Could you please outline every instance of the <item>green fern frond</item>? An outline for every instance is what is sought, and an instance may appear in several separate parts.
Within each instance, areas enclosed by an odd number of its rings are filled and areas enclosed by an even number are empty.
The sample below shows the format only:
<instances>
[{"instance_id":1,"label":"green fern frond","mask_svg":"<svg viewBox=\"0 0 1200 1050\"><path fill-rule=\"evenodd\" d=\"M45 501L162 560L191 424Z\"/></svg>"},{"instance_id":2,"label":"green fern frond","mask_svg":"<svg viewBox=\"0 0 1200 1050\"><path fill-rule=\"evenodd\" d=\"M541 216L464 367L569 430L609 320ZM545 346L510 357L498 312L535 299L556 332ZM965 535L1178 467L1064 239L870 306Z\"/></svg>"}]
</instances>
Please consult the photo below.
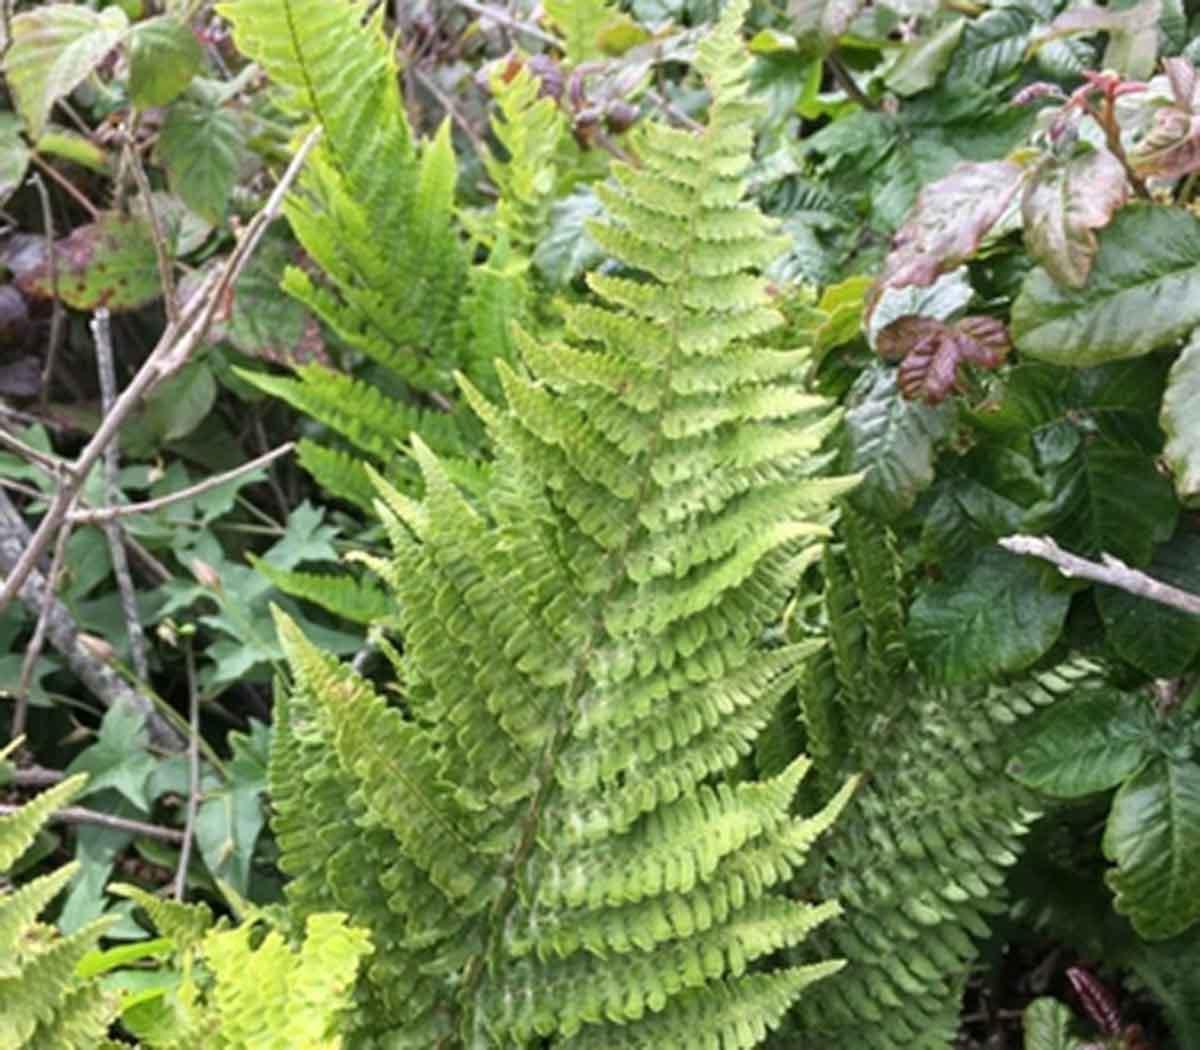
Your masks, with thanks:
<instances>
[{"instance_id":1,"label":"green fern frond","mask_svg":"<svg viewBox=\"0 0 1200 1050\"><path fill-rule=\"evenodd\" d=\"M109 892L133 901L146 912L156 930L163 936L171 940L177 952L183 954L192 950L203 938L213 924L213 917L209 908L202 903L190 904L164 899L135 886L119 883L108 886Z\"/></svg>"},{"instance_id":2,"label":"green fern frond","mask_svg":"<svg viewBox=\"0 0 1200 1050\"><path fill-rule=\"evenodd\" d=\"M600 40L601 32L618 17L618 8L609 0L545 0L544 6L547 14L563 36L567 61L572 66L585 62L605 57Z\"/></svg>"},{"instance_id":3,"label":"green fern frond","mask_svg":"<svg viewBox=\"0 0 1200 1050\"><path fill-rule=\"evenodd\" d=\"M386 592L374 582L342 574L307 572L281 569L260 559L254 559L253 564L260 573L282 592L314 603L345 620L367 626L378 623L385 625L395 618L394 604Z\"/></svg>"},{"instance_id":4,"label":"green fern frond","mask_svg":"<svg viewBox=\"0 0 1200 1050\"><path fill-rule=\"evenodd\" d=\"M625 276L593 276L594 302L567 306L562 344L519 335L522 367L498 366L505 407L497 407L466 377L462 389L489 432L497 457L486 491L464 494L446 464L418 438L412 450L425 482L421 501L380 479L377 508L394 550L382 573L403 619L402 706L312 644L284 617L279 629L295 682L280 717L270 769L278 840L294 916L336 905L372 928L377 951L361 985L351 1044L425 1047L749 1047L760 1041L804 987L838 968L829 960L773 972L767 963L837 914L837 905L794 901L780 892L854 791L847 785L812 818L794 816L791 803L809 764L798 759L769 780L737 783L731 775L817 647L814 642L768 647L763 640L835 520L834 502L856 479L818 477L837 414L801 385L806 355L762 350L745 341L780 323L758 271L782 246L769 224L743 201L752 145L741 2L731 3L696 58L713 102L703 131L645 128L639 168L622 169L605 195L610 221L594 233L626 268Z\"/></svg>"},{"instance_id":5,"label":"green fern frond","mask_svg":"<svg viewBox=\"0 0 1200 1050\"><path fill-rule=\"evenodd\" d=\"M831 780L861 770L865 781L809 871L822 895L839 898L846 913L807 942L798 957L845 956L847 969L825 985L820 1003L801 1003L780 1040L871 1050L947 1050L957 1032L962 989L991 915L1003 909L1007 873L1038 813L1036 797L1006 776L1013 725L1027 715L1099 680L1098 669L1082 660L997 685L951 689L929 686L913 671L903 640L903 579L893 540L886 529L846 510L840 528L844 542L824 559L830 647L812 666L800 696L809 741Z\"/></svg>"},{"instance_id":6,"label":"green fern frond","mask_svg":"<svg viewBox=\"0 0 1200 1050\"><path fill-rule=\"evenodd\" d=\"M5 1050L93 1050L102 1043L116 1012L116 1002L98 983L76 978L76 967L111 924L111 919L100 919L63 938L52 928L37 921L37 916L74 876L79 866L72 863L10 891L0 888L0 1049ZM0 873L5 873L23 853L53 813L78 793L87 778L81 775L66 779L0 820Z\"/></svg>"},{"instance_id":7,"label":"green fern frond","mask_svg":"<svg viewBox=\"0 0 1200 1050\"><path fill-rule=\"evenodd\" d=\"M376 496L374 487L367 474L362 460L340 449L328 447L305 437L297 443L296 456L302 466L331 497L347 501L369 512Z\"/></svg>"}]
</instances>

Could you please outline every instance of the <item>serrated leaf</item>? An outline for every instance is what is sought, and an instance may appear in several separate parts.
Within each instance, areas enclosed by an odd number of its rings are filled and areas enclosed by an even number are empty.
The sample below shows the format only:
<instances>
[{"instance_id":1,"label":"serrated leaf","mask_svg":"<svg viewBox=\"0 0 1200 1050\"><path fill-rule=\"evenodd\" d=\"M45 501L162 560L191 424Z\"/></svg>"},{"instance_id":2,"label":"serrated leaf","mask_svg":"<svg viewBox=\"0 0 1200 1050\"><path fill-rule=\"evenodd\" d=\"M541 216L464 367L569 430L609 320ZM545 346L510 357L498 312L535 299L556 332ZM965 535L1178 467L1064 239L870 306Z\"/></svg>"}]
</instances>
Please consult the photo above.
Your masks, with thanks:
<instances>
[{"instance_id":1,"label":"serrated leaf","mask_svg":"<svg viewBox=\"0 0 1200 1050\"><path fill-rule=\"evenodd\" d=\"M1162 10L1161 0L1142 0L1142 2L1118 10L1113 6L1086 5L1072 6L1058 15L1050 25L1036 35L1030 49L1037 50L1046 44L1065 36L1107 34L1108 43L1102 63L1103 68L1113 70L1131 79L1144 79L1152 74L1157 51L1158 23Z\"/></svg>"},{"instance_id":2,"label":"serrated leaf","mask_svg":"<svg viewBox=\"0 0 1200 1050\"><path fill-rule=\"evenodd\" d=\"M1077 367L1137 356L1174 342L1200 325L1200 219L1179 208L1148 205L1122 208L1099 236L1099 246L1086 287L1075 289L1058 285L1043 266L1029 273L1012 308L1012 332L1017 348L1028 355L1062 365Z\"/></svg>"},{"instance_id":3,"label":"serrated leaf","mask_svg":"<svg viewBox=\"0 0 1200 1050\"><path fill-rule=\"evenodd\" d=\"M920 38L906 45L895 63L885 75L886 85L901 96L911 96L932 87L946 68L963 34L966 20L960 17L952 20L928 36Z\"/></svg>"},{"instance_id":4,"label":"serrated leaf","mask_svg":"<svg viewBox=\"0 0 1200 1050\"><path fill-rule=\"evenodd\" d=\"M140 108L165 106L181 94L202 67L204 59L203 52L190 27L176 16L168 14L141 21L133 28L130 61L129 92L134 105Z\"/></svg>"},{"instance_id":5,"label":"serrated leaf","mask_svg":"<svg viewBox=\"0 0 1200 1050\"><path fill-rule=\"evenodd\" d=\"M1136 771L1152 752L1152 728L1144 701L1114 691L1103 691L1069 699L1040 714L1008 766L1009 774L1027 786L1061 798L1078 798L1115 787Z\"/></svg>"},{"instance_id":6,"label":"serrated leaf","mask_svg":"<svg viewBox=\"0 0 1200 1050\"><path fill-rule=\"evenodd\" d=\"M1128 916L1138 934L1149 940L1161 940L1181 933L1200 916L1200 763L1157 756L1123 784L1114 799L1103 838L1105 856L1117 865L1105 877L1116 896L1114 904L1117 911Z\"/></svg>"},{"instance_id":7,"label":"serrated leaf","mask_svg":"<svg viewBox=\"0 0 1200 1050\"><path fill-rule=\"evenodd\" d=\"M1182 674L1200 653L1200 618L1115 588L1100 586L1097 590L1097 603L1104 622L1108 641L1122 658L1153 677L1166 678ZM1145 570L1152 578L1200 595L1200 535L1181 529L1171 540L1159 546Z\"/></svg>"},{"instance_id":8,"label":"serrated leaf","mask_svg":"<svg viewBox=\"0 0 1200 1050\"><path fill-rule=\"evenodd\" d=\"M148 752L149 740L144 714L123 703L118 703L109 709L102 721L96 741L75 758L67 769L67 774L86 773L90 776L81 797L109 788L119 792L142 812L148 812L151 802L146 793L146 783L155 766L155 760Z\"/></svg>"},{"instance_id":9,"label":"serrated leaf","mask_svg":"<svg viewBox=\"0 0 1200 1050\"><path fill-rule=\"evenodd\" d=\"M1019 7L1003 7L990 10L968 24L961 45L954 54L947 76L948 81L967 82L977 85L988 85L1012 74L1021 64L1033 22L1029 12Z\"/></svg>"},{"instance_id":10,"label":"serrated leaf","mask_svg":"<svg viewBox=\"0 0 1200 1050\"><path fill-rule=\"evenodd\" d=\"M866 371L859 377L847 398L845 466L849 472L865 472L863 481L850 498L867 513L887 519L894 518L912 507L918 494L932 483L935 446L949 431L955 414L950 406L931 406L902 399L897 386L896 370L880 365Z\"/></svg>"},{"instance_id":11,"label":"serrated leaf","mask_svg":"<svg viewBox=\"0 0 1200 1050\"><path fill-rule=\"evenodd\" d=\"M1173 476L1176 493L1185 504L1192 505L1200 501L1200 330L1196 330L1172 367L1162 402L1160 422L1167 439L1164 454Z\"/></svg>"},{"instance_id":12,"label":"serrated leaf","mask_svg":"<svg viewBox=\"0 0 1200 1050\"><path fill-rule=\"evenodd\" d=\"M160 132L157 149L158 157L166 170L171 189L198 215L217 226L224 222L237 173L243 141L241 129L235 115L228 110L198 98L185 97L171 104Z\"/></svg>"},{"instance_id":13,"label":"serrated leaf","mask_svg":"<svg viewBox=\"0 0 1200 1050\"><path fill-rule=\"evenodd\" d=\"M963 573L948 574L947 579L927 586L918 593L909 612L908 637L912 655L924 672L938 682L960 683L1027 668L1048 651L1060 634L1071 599L1066 589L1054 590L1047 586L1046 569L1031 560L1018 558L993 547L979 551Z\"/></svg>"},{"instance_id":14,"label":"serrated leaf","mask_svg":"<svg viewBox=\"0 0 1200 1050\"><path fill-rule=\"evenodd\" d=\"M20 123L14 114L0 112L0 206L5 202L24 180L30 159L31 153L22 135Z\"/></svg>"},{"instance_id":15,"label":"serrated leaf","mask_svg":"<svg viewBox=\"0 0 1200 1050\"><path fill-rule=\"evenodd\" d=\"M4 71L16 104L32 138L37 139L42 133L53 104L68 94L95 69L120 41L130 22L120 7L110 6L100 13L79 5L62 3L46 5L14 16L11 21L12 42L4 63Z\"/></svg>"},{"instance_id":16,"label":"serrated leaf","mask_svg":"<svg viewBox=\"0 0 1200 1050\"><path fill-rule=\"evenodd\" d=\"M947 176L926 186L919 194L915 208L896 236L873 295L872 307L885 289L930 284L940 275L956 268L976 252L983 238L1004 213L1024 178L1024 169L1008 161L961 164Z\"/></svg>"},{"instance_id":17,"label":"serrated leaf","mask_svg":"<svg viewBox=\"0 0 1200 1050\"><path fill-rule=\"evenodd\" d=\"M1052 998L1039 998L1030 1003L1023 1013L1024 1041L1023 1050L1085 1050L1082 1041L1071 1035L1070 1028L1074 1019L1072 1012L1062 1003Z\"/></svg>"},{"instance_id":18,"label":"serrated leaf","mask_svg":"<svg viewBox=\"0 0 1200 1050\"><path fill-rule=\"evenodd\" d=\"M1082 149L1064 162L1046 164L1038 168L1026 185L1021 204L1026 246L1031 256L1043 265L1052 278L1062 284L1080 288L1086 283L1097 247L1095 230L1106 225L1128 198L1128 184L1122 164L1107 150Z\"/></svg>"},{"instance_id":19,"label":"serrated leaf","mask_svg":"<svg viewBox=\"0 0 1200 1050\"><path fill-rule=\"evenodd\" d=\"M59 298L74 309L89 311L104 305L112 311L136 309L159 297L161 291L155 251L149 226L143 219L113 211L101 213L96 221L76 228L66 237L56 242ZM54 295L47 257L43 252L37 265L19 275L18 284L27 293L49 298Z\"/></svg>"}]
</instances>

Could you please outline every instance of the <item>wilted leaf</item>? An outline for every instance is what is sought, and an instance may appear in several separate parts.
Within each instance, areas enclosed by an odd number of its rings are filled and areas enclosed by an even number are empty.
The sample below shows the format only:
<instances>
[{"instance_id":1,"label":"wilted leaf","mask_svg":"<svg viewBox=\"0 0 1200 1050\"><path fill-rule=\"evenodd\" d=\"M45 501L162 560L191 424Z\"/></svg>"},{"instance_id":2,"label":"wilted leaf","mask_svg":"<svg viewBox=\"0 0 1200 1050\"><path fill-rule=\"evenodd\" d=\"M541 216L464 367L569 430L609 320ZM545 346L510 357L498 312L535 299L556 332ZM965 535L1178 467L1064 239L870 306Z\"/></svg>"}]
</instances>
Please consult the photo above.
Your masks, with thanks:
<instances>
[{"instance_id":1,"label":"wilted leaf","mask_svg":"<svg viewBox=\"0 0 1200 1050\"><path fill-rule=\"evenodd\" d=\"M911 96L932 87L948 65L963 33L966 20L960 17L952 20L931 34L906 44L900 55L885 77L886 85L901 96Z\"/></svg>"},{"instance_id":2,"label":"wilted leaf","mask_svg":"<svg viewBox=\"0 0 1200 1050\"><path fill-rule=\"evenodd\" d=\"M1179 208L1149 205L1124 207L1098 236L1100 244L1087 285L1079 290L1058 285L1043 266L1033 270L1027 277L1012 309L1011 330L1017 349L1031 356L1059 364L1077 367L1141 355L1178 340L1200 324L1200 219Z\"/></svg>"},{"instance_id":3,"label":"wilted leaf","mask_svg":"<svg viewBox=\"0 0 1200 1050\"><path fill-rule=\"evenodd\" d=\"M1116 895L1115 910L1128 916L1138 934L1149 940L1165 939L1180 933L1200 917L1200 763L1161 756L1149 762L1122 786L1114 798L1103 839L1104 854L1118 866L1105 877Z\"/></svg>"},{"instance_id":4,"label":"wilted leaf","mask_svg":"<svg viewBox=\"0 0 1200 1050\"><path fill-rule=\"evenodd\" d=\"M0 347L19 347L24 343L29 331L29 315L25 298L18 289L10 284L0 285Z\"/></svg>"},{"instance_id":5,"label":"wilted leaf","mask_svg":"<svg viewBox=\"0 0 1200 1050\"><path fill-rule=\"evenodd\" d=\"M931 405L939 403L961 385L960 369L968 362L984 368L996 368L1004 361L1011 347L1005 327L1001 321L987 316L970 316L951 324L929 317L907 316L894 321L879 333L875 348L885 360L901 360L897 384L904 397L910 400L922 400Z\"/></svg>"},{"instance_id":6,"label":"wilted leaf","mask_svg":"<svg viewBox=\"0 0 1200 1050\"><path fill-rule=\"evenodd\" d=\"M1200 330L1196 330L1171 369L1167 388L1163 396L1160 421L1167 438L1165 457L1171 469L1177 494L1182 501L1190 505L1200 499Z\"/></svg>"},{"instance_id":7,"label":"wilted leaf","mask_svg":"<svg viewBox=\"0 0 1200 1050\"><path fill-rule=\"evenodd\" d=\"M1152 743L1151 715L1144 701L1113 691L1092 692L1081 697L1070 698L1040 714L1008 766L1009 774L1025 785L1060 798L1077 798L1114 788L1136 771L1149 756Z\"/></svg>"},{"instance_id":8,"label":"wilted leaf","mask_svg":"<svg viewBox=\"0 0 1200 1050\"><path fill-rule=\"evenodd\" d=\"M23 182L30 158L30 152L21 133L20 123L14 114L0 112L0 206Z\"/></svg>"},{"instance_id":9,"label":"wilted leaf","mask_svg":"<svg viewBox=\"0 0 1200 1050\"><path fill-rule=\"evenodd\" d=\"M946 436L954 418L951 406L932 406L906 401L900 396L896 384L896 370L881 364L861 374L847 397L845 466L849 472L865 472L863 481L850 498L867 512L885 519L894 518L911 508L917 497L933 480L933 466L936 444Z\"/></svg>"},{"instance_id":10,"label":"wilted leaf","mask_svg":"<svg viewBox=\"0 0 1200 1050\"><path fill-rule=\"evenodd\" d=\"M1025 669L1046 653L1058 639L1071 600L1066 589L1048 588L1045 568L1029 559L1017 558L993 547L980 550L964 572L922 588L911 606L907 638L916 661L931 678L944 683L960 683Z\"/></svg>"},{"instance_id":11,"label":"wilted leaf","mask_svg":"<svg viewBox=\"0 0 1200 1050\"><path fill-rule=\"evenodd\" d=\"M160 132L157 149L158 157L166 170L170 187L195 213L215 225L223 224L236 177L242 145L242 134L236 116L228 110L198 98L186 97L171 104Z\"/></svg>"},{"instance_id":12,"label":"wilted leaf","mask_svg":"<svg viewBox=\"0 0 1200 1050\"><path fill-rule=\"evenodd\" d=\"M96 222L78 227L65 238L56 242L59 297L69 306L82 310L92 310L103 305L114 311L135 309L157 298L161 291L155 251L149 227L143 220L117 212L102 212ZM54 295L48 259L43 251L36 266L18 275L18 284L26 293L48 298Z\"/></svg>"},{"instance_id":13,"label":"wilted leaf","mask_svg":"<svg viewBox=\"0 0 1200 1050\"><path fill-rule=\"evenodd\" d=\"M1008 161L961 164L947 176L925 187L919 195L913 212L897 233L872 298L872 308L884 289L913 285L928 285L939 275L955 268L973 255L989 230L1003 215L1026 174L1021 167Z\"/></svg>"},{"instance_id":14,"label":"wilted leaf","mask_svg":"<svg viewBox=\"0 0 1200 1050\"><path fill-rule=\"evenodd\" d=\"M124 11L115 5L98 12L80 5L62 3L45 5L12 17L12 43L4 64L4 70L18 109L34 139L41 135L54 102L68 94L93 71L120 40L129 23Z\"/></svg>"},{"instance_id":15,"label":"wilted leaf","mask_svg":"<svg viewBox=\"0 0 1200 1050\"><path fill-rule=\"evenodd\" d=\"M204 58L202 50L189 26L175 15L162 15L138 23L132 30L129 88L133 103L140 108L163 106L175 99L187 86L202 67Z\"/></svg>"},{"instance_id":16,"label":"wilted leaf","mask_svg":"<svg viewBox=\"0 0 1200 1050\"><path fill-rule=\"evenodd\" d=\"M1021 201L1026 248L1057 282L1079 288L1086 283L1097 247L1095 230L1108 224L1115 213L1128 199L1128 184L1122 164L1108 151L1084 148L1062 163L1040 165L1026 185Z\"/></svg>"}]
</instances>

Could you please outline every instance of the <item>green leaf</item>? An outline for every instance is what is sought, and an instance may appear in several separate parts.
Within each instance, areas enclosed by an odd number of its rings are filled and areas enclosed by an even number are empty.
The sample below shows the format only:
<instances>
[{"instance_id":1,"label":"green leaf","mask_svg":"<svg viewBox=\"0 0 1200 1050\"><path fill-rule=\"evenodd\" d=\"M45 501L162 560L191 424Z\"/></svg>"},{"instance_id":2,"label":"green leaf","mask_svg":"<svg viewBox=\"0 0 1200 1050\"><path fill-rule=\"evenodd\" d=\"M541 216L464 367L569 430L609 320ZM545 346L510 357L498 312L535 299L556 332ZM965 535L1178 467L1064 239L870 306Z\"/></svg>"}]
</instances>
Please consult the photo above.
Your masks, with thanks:
<instances>
[{"instance_id":1,"label":"green leaf","mask_svg":"<svg viewBox=\"0 0 1200 1050\"><path fill-rule=\"evenodd\" d=\"M1018 349L1032 357L1076 367L1141 355L1176 341L1200 324L1200 219L1179 208L1146 205L1125 207L1099 236L1100 244L1087 285L1079 290L1058 285L1043 266L1029 273L1012 309L1012 333Z\"/></svg>"},{"instance_id":2,"label":"green leaf","mask_svg":"<svg viewBox=\"0 0 1200 1050\"><path fill-rule=\"evenodd\" d=\"M43 156L56 156L101 174L111 174L108 153L89 138L74 130L52 125L37 139L36 152Z\"/></svg>"},{"instance_id":3,"label":"green leaf","mask_svg":"<svg viewBox=\"0 0 1200 1050\"><path fill-rule=\"evenodd\" d=\"M999 549L988 548L978 552L966 571L921 589L911 607L907 634L914 658L928 676L943 683L959 683L1026 668L1048 651L1058 638L1071 600L1068 591L1048 588L1046 569L1031 559L1017 558Z\"/></svg>"},{"instance_id":4,"label":"green leaf","mask_svg":"<svg viewBox=\"0 0 1200 1050\"><path fill-rule=\"evenodd\" d=\"M1114 798L1103 839L1104 854L1117 865L1105 877L1115 893L1115 909L1129 917L1137 933L1148 940L1161 940L1182 932L1200 916L1200 764L1158 756L1124 784Z\"/></svg>"},{"instance_id":5,"label":"green leaf","mask_svg":"<svg viewBox=\"0 0 1200 1050\"><path fill-rule=\"evenodd\" d=\"M1037 718L1028 736L1016 752L1008 767L1009 774L1027 786L1061 798L1076 798L1111 789L1133 774L1151 754L1153 727L1148 720L1150 713L1145 701L1113 691L1096 692L1055 705Z\"/></svg>"},{"instance_id":6,"label":"green leaf","mask_svg":"<svg viewBox=\"0 0 1200 1050\"><path fill-rule=\"evenodd\" d=\"M190 27L178 17L168 14L142 21L132 31L129 88L131 99L138 108L165 106L182 93L203 66L203 52Z\"/></svg>"},{"instance_id":7,"label":"green leaf","mask_svg":"<svg viewBox=\"0 0 1200 1050\"><path fill-rule=\"evenodd\" d=\"M230 780L221 789L207 792L197 814L196 829L197 842L210 872L217 878L229 883L240 894L245 895L248 888L252 855L265 820L261 796L266 787L269 732L261 723L251 722L251 734L233 733L228 737L233 754L226 767Z\"/></svg>"},{"instance_id":8,"label":"green leaf","mask_svg":"<svg viewBox=\"0 0 1200 1050\"><path fill-rule=\"evenodd\" d=\"M104 305L114 311L137 309L161 295L156 255L149 226L144 220L114 211L101 212L97 221L76 228L67 237L56 242L59 295L63 302L76 309L90 311ZM43 258L35 269L21 278L21 286L31 293L50 298L54 293L47 259Z\"/></svg>"},{"instance_id":9,"label":"green leaf","mask_svg":"<svg viewBox=\"0 0 1200 1050\"><path fill-rule=\"evenodd\" d=\"M1167 438L1164 454L1173 476L1176 491L1181 501L1190 506L1200 502L1200 329L1196 329L1170 372L1167 387L1162 400L1160 421Z\"/></svg>"},{"instance_id":10,"label":"green leaf","mask_svg":"<svg viewBox=\"0 0 1200 1050\"><path fill-rule=\"evenodd\" d=\"M548 232L536 248L533 257L533 265L547 283L553 288L565 287L585 270L603 259L603 253L587 232L587 223L603 214L603 207L590 187L582 187L556 202L551 209Z\"/></svg>"},{"instance_id":11,"label":"green leaf","mask_svg":"<svg viewBox=\"0 0 1200 1050\"><path fill-rule=\"evenodd\" d=\"M189 435L208 415L216 401L217 385L209 366L201 362L190 362L161 385L148 400L142 419L160 442L174 441Z\"/></svg>"},{"instance_id":12,"label":"green leaf","mask_svg":"<svg viewBox=\"0 0 1200 1050\"><path fill-rule=\"evenodd\" d=\"M130 22L121 8L110 6L100 13L78 5L62 3L45 5L12 17L12 43L4 62L4 70L17 107L33 140L41 135L53 104L68 94L89 75L119 42Z\"/></svg>"},{"instance_id":13,"label":"green leaf","mask_svg":"<svg viewBox=\"0 0 1200 1050\"><path fill-rule=\"evenodd\" d=\"M166 170L170 187L196 214L217 226L224 222L237 173L243 144L242 131L235 115L226 109L197 97L190 96L176 101L168 108L157 146L158 157Z\"/></svg>"},{"instance_id":14,"label":"green leaf","mask_svg":"<svg viewBox=\"0 0 1200 1050\"><path fill-rule=\"evenodd\" d=\"M966 20L960 17L951 20L928 36L916 39L904 47L895 63L885 75L886 85L901 96L911 96L932 87L946 68L963 34Z\"/></svg>"},{"instance_id":15,"label":"green leaf","mask_svg":"<svg viewBox=\"0 0 1200 1050\"><path fill-rule=\"evenodd\" d=\"M826 53L832 49L838 37L844 34L865 5L864 0L792 0L789 9L792 16L797 38L819 41L821 53Z\"/></svg>"},{"instance_id":16,"label":"green leaf","mask_svg":"<svg viewBox=\"0 0 1200 1050\"><path fill-rule=\"evenodd\" d=\"M1106 627L1107 639L1121 657L1151 676L1166 678L1182 674L1200 653L1200 618L1115 588L1098 587L1097 602ZM1172 539L1158 547L1145 571L1151 576L1187 591L1200 594L1200 535L1180 529Z\"/></svg>"},{"instance_id":17,"label":"green leaf","mask_svg":"<svg viewBox=\"0 0 1200 1050\"><path fill-rule=\"evenodd\" d=\"M0 206L5 202L24 180L31 153L21 133L21 125L16 116L10 113L0 112Z\"/></svg>"},{"instance_id":18,"label":"green leaf","mask_svg":"<svg viewBox=\"0 0 1200 1050\"><path fill-rule=\"evenodd\" d=\"M847 396L844 467L850 472L865 472L864 480L850 498L864 511L877 517L894 518L911 508L920 492L932 483L936 444L948 434L954 418L953 406L946 404L931 406L905 400L897 390L897 370L878 364L863 372Z\"/></svg>"},{"instance_id":19,"label":"green leaf","mask_svg":"<svg viewBox=\"0 0 1200 1050\"><path fill-rule=\"evenodd\" d=\"M1026 247L1057 283L1078 288L1085 286L1097 246L1094 230L1108 224L1116 210L1124 204L1128 195L1128 184L1122 164L1108 150L1080 149L1064 162L1042 164L1027 184L1022 199Z\"/></svg>"},{"instance_id":20,"label":"green leaf","mask_svg":"<svg viewBox=\"0 0 1200 1050\"><path fill-rule=\"evenodd\" d=\"M552 20L564 39L567 62L572 66L606 57L601 44L601 35L611 24L621 22L621 17L615 5L608 0L545 0L544 7L547 16Z\"/></svg>"},{"instance_id":21,"label":"green leaf","mask_svg":"<svg viewBox=\"0 0 1200 1050\"><path fill-rule=\"evenodd\" d=\"M125 703L118 703L109 709L102 721L96 741L75 758L66 771L68 775L87 773L89 778L80 798L111 787L119 792L143 813L149 812L151 800L146 793L146 783L155 766L155 760L148 751L149 739L144 723L144 715Z\"/></svg>"},{"instance_id":22,"label":"green leaf","mask_svg":"<svg viewBox=\"0 0 1200 1050\"><path fill-rule=\"evenodd\" d=\"M1023 1014L1024 1039L1023 1050L1083 1050L1082 1041L1071 1035L1069 1030L1075 1018L1069 1008L1059 1001L1051 998L1039 998L1030 1003Z\"/></svg>"}]
</instances>

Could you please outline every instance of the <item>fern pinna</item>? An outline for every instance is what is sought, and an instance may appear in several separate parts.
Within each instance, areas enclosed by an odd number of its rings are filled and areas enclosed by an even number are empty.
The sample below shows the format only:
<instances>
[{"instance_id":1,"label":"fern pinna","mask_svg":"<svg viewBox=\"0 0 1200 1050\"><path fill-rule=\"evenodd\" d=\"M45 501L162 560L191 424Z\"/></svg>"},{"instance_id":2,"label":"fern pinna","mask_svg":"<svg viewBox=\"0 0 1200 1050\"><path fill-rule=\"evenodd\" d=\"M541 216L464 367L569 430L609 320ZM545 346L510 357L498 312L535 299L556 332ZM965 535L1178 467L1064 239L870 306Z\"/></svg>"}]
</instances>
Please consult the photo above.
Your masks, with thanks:
<instances>
[{"instance_id":1,"label":"fern pinna","mask_svg":"<svg viewBox=\"0 0 1200 1050\"><path fill-rule=\"evenodd\" d=\"M844 915L820 931L796 953L799 959L837 954L848 960L844 970L823 986L819 1002L802 1002L778 1040L778 1046L852 1047L856 1050L948 1050L957 1034L964 983L991 915L1004 908L1007 870L1018 859L1023 839L1038 816L1038 798L1006 775L1014 725L1035 710L1085 688L1103 688L1097 668L1080 660L994 684L942 688L923 681L911 663L905 639L904 581L894 543L886 527L847 510L839 522L840 544L827 548L824 560L829 646L811 662L799 695L808 746L828 783L853 771L863 774L862 785L806 873L811 887L842 902Z\"/></svg>"},{"instance_id":2,"label":"fern pinna","mask_svg":"<svg viewBox=\"0 0 1200 1050\"><path fill-rule=\"evenodd\" d=\"M745 2L732 2L695 59L713 98L707 125L697 133L651 124L638 144L639 164L620 167L603 197L611 220L592 232L625 270L590 278L595 301L565 307L566 343L520 337L521 367L499 366L507 406L495 407L468 384L465 392L487 426L497 455L491 487L473 500L461 494L436 456L416 442L426 492L420 503L380 481L380 508L395 554L377 566L397 598L403 621L403 652L393 652L399 703L307 642L290 622L280 622L295 684L280 706L271 777L277 836L294 916L339 907L373 934L350 1046L394 1047L735 1048L756 1045L808 984L837 970L836 960L777 969L765 963L837 912L836 903L801 903L777 892L848 797L848 785L816 817L794 818L790 801L808 763L800 758L770 781L734 783L727 776L801 672L812 643L764 647L763 637L830 528L833 501L854 479L816 477L836 414L801 385L807 352L764 349L753 342L779 322L758 270L780 251L766 220L742 199L752 143L747 57L738 36Z\"/></svg>"}]
</instances>

